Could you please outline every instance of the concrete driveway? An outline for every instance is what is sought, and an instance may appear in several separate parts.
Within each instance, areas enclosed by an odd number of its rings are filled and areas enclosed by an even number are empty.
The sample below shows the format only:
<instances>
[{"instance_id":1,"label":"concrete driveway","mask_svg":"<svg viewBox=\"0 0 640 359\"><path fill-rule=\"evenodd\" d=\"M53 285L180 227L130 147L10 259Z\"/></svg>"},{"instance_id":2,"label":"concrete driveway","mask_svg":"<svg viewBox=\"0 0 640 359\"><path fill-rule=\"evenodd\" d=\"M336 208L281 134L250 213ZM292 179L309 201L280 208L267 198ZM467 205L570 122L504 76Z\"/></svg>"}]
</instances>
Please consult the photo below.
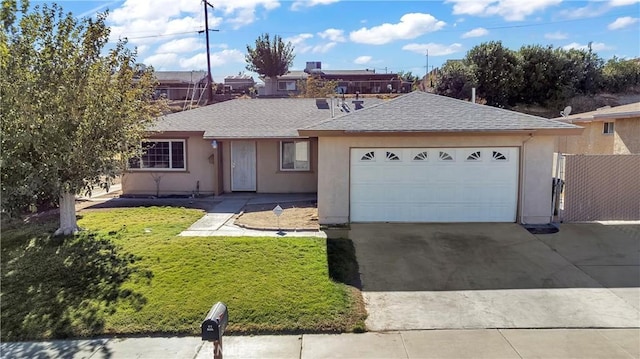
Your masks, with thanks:
<instances>
[{"instance_id":1,"label":"concrete driveway","mask_svg":"<svg viewBox=\"0 0 640 359\"><path fill-rule=\"evenodd\" d=\"M366 326L373 331L427 329L491 328L608 328L640 327L640 226L606 226L598 224L563 224L560 233L534 236L517 224L357 224L351 227L348 236L354 243L363 285L363 293L369 315Z\"/></svg>"}]
</instances>

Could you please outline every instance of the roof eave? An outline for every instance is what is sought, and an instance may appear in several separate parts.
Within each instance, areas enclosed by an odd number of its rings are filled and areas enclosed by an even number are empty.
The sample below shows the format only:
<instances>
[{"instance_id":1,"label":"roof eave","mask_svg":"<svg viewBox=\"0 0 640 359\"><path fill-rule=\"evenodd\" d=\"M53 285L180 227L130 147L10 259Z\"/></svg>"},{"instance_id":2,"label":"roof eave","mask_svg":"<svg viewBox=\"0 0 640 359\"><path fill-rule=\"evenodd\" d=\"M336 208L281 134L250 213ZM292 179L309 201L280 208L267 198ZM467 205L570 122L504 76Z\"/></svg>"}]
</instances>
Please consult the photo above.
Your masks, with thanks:
<instances>
[{"instance_id":1,"label":"roof eave","mask_svg":"<svg viewBox=\"0 0 640 359\"><path fill-rule=\"evenodd\" d=\"M629 118L640 117L640 111L632 111L630 112L611 113L607 114L594 114L593 117L594 120L609 119L618 119Z\"/></svg>"},{"instance_id":2,"label":"roof eave","mask_svg":"<svg viewBox=\"0 0 640 359\"><path fill-rule=\"evenodd\" d=\"M327 136L387 136L391 135L414 136L451 136L470 135L474 136L483 135L502 136L527 134L558 136L580 135L585 129L581 127L573 128L548 128L536 129L492 130L447 130L437 131L433 130L429 131L423 130L399 131L391 131L387 130L377 131L368 131L364 130L360 131L346 130L324 130L302 129L297 132L302 136L316 137Z\"/></svg>"}]
</instances>

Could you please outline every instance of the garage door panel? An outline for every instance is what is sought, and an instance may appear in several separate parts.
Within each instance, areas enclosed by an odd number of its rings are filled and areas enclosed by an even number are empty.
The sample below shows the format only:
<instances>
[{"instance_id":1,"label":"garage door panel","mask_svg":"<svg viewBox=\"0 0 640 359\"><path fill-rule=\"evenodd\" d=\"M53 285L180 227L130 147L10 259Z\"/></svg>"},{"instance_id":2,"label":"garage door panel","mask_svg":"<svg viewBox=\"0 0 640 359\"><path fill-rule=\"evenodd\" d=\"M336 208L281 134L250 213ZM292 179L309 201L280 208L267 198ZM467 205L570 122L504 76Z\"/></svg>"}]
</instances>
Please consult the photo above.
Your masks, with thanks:
<instances>
[{"instance_id":1,"label":"garage door panel","mask_svg":"<svg viewBox=\"0 0 640 359\"><path fill-rule=\"evenodd\" d=\"M517 201L518 165L518 148L369 148L351 150L351 222L484 222L488 221L505 222L514 222Z\"/></svg>"}]
</instances>

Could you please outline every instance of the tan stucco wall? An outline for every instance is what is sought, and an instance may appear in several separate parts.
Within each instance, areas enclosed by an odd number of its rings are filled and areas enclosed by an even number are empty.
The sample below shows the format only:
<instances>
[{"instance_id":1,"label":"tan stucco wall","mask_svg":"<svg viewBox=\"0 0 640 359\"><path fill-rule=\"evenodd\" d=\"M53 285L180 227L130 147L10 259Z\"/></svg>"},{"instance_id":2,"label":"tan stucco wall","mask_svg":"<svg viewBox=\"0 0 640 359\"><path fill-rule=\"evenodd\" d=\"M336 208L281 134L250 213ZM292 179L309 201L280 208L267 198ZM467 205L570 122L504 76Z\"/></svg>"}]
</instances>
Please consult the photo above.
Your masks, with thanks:
<instances>
[{"instance_id":1,"label":"tan stucco wall","mask_svg":"<svg viewBox=\"0 0 640 359\"><path fill-rule=\"evenodd\" d=\"M572 154L614 154L614 144L615 134L603 134L603 122L599 121L594 122L576 123L574 124L584 127L584 132L580 135L558 137L558 144L557 151L561 153ZM618 123L616 122L614 126L617 131Z\"/></svg>"},{"instance_id":2,"label":"tan stucco wall","mask_svg":"<svg viewBox=\"0 0 640 359\"><path fill-rule=\"evenodd\" d=\"M614 130L615 128L614 147L614 154L640 154L640 118L636 117L637 118L620 119L615 121Z\"/></svg>"},{"instance_id":3,"label":"tan stucco wall","mask_svg":"<svg viewBox=\"0 0 640 359\"><path fill-rule=\"evenodd\" d=\"M187 156L186 171L161 171L131 170L123 176L122 183L123 193L126 195L156 195L156 183L153 177L160 178L159 187L159 195L165 195L176 194L187 195L194 194L199 180L199 193L203 195L211 195L214 191L214 165L209 162L209 157L214 154L214 150L211 145L211 141L202 139L202 133L197 135L177 136L171 137L165 136L162 138L181 139L186 139L186 150Z\"/></svg>"},{"instance_id":4,"label":"tan stucco wall","mask_svg":"<svg viewBox=\"0 0 640 359\"><path fill-rule=\"evenodd\" d=\"M318 144L317 139L311 139L311 171L279 171L279 152L280 140L255 140L256 144L256 187L258 193L313 193L317 191L317 186ZM231 149L230 140L223 143L224 192L231 192Z\"/></svg>"},{"instance_id":5,"label":"tan stucco wall","mask_svg":"<svg viewBox=\"0 0 640 359\"><path fill-rule=\"evenodd\" d=\"M526 136L472 136L458 137L454 136L368 137L348 137L319 137L318 188L318 200L319 220L320 224L340 224L349 222L350 148L357 147L519 147L525 164L521 169L521 185L518 221L525 223L549 223L551 211L551 172L555 137L551 136L530 137ZM524 153L521 147L526 140Z\"/></svg>"}]
</instances>

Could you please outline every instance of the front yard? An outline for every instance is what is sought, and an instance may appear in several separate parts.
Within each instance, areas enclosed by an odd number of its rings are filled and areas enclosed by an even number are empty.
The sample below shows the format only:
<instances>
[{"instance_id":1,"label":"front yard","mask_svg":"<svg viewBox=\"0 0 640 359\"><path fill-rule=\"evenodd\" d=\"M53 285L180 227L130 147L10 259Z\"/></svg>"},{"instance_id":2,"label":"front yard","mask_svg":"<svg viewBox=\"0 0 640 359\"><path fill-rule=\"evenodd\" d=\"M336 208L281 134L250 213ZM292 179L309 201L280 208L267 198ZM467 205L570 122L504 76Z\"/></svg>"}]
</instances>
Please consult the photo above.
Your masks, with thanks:
<instances>
[{"instance_id":1,"label":"front yard","mask_svg":"<svg viewBox=\"0 0 640 359\"><path fill-rule=\"evenodd\" d=\"M55 221L38 224L2 223L1 303L2 341L120 334L169 333L198 335L200 323L212 304L221 300L228 305L230 318L229 333L247 333L337 332L362 329L365 314L359 292L353 288L332 280L329 275L326 240L314 238L257 238L177 237L178 233L202 216L201 210L161 207L84 211L78 225L89 230L75 237L52 238L48 235L55 229Z\"/></svg>"}]
</instances>

